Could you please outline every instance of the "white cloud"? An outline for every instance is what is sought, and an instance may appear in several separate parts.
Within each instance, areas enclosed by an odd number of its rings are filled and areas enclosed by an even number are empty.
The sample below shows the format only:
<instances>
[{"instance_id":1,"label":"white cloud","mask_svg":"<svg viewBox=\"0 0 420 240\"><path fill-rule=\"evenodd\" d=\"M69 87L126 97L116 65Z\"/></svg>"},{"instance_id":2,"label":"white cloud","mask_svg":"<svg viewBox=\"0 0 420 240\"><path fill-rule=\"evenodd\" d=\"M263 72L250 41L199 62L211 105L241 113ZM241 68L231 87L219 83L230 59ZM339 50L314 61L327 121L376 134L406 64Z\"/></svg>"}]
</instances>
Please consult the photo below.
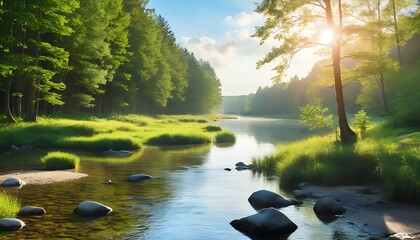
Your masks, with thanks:
<instances>
[{"instance_id":1,"label":"white cloud","mask_svg":"<svg viewBox=\"0 0 420 240\"><path fill-rule=\"evenodd\" d=\"M184 46L198 57L208 61L214 68L222 84L222 95L239 95L248 94L256 91L260 86L264 87L272 84L270 79L276 74L270 70L274 67L274 64L269 64L258 70L256 68L256 62L264 57L272 47L279 43L272 39L268 39L262 46L259 39L251 37L255 30L255 26L262 25L264 20L262 16L256 13L245 13L243 12L237 15L225 17L224 22L231 28L224 32L224 36L222 41L217 41L213 38L208 36L194 37L183 37L182 42ZM301 77L305 76L312 66L316 58L311 51L302 51L292 62L291 68L287 73L286 80L295 75Z\"/></svg>"}]
</instances>

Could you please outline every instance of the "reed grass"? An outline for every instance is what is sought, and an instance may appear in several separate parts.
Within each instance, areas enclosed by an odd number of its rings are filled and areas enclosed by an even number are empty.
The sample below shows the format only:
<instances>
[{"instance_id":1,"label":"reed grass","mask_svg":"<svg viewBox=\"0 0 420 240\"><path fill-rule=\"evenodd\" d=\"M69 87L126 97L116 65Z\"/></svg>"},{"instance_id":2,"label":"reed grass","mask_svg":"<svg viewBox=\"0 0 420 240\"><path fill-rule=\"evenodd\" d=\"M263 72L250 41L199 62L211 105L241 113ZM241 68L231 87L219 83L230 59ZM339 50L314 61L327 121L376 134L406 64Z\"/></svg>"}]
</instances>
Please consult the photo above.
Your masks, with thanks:
<instances>
[{"instance_id":1,"label":"reed grass","mask_svg":"<svg viewBox=\"0 0 420 240\"><path fill-rule=\"evenodd\" d=\"M47 170L57 170L70 169L77 168L79 164L80 160L81 159L77 156L73 154L64 152L49 152L46 156L42 157L41 160Z\"/></svg>"},{"instance_id":2,"label":"reed grass","mask_svg":"<svg viewBox=\"0 0 420 240\"><path fill-rule=\"evenodd\" d=\"M12 218L16 216L19 211L21 207L21 206L20 202L18 198L10 195L3 191L0 191L0 218Z\"/></svg>"},{"instance_id":3,"label":"reed grass","mask_svg":"<svg viewBox=\"0 0 420 240\"><path fill-rule=\"evenodd\" d=\"M215 142L218 143L231 143L236 142L236 136L232 132L224 130L225 131L218 132L215 136Z\"/></svg>"}]
</instances>

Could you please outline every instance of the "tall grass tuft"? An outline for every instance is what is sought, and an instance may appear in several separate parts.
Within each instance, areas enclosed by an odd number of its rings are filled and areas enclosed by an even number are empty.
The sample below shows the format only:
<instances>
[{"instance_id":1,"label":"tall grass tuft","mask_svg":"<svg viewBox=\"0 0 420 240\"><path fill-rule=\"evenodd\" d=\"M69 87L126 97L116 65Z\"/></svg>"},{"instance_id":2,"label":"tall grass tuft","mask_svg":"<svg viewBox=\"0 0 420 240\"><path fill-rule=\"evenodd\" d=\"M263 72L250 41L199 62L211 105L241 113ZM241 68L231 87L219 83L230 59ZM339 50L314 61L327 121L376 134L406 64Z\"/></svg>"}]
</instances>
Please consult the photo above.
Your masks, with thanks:
<instances>
[{"instance_id":1,"label":"tall grass tuft","mask_svg":"<svg viewBox=\"0 0 420 240\"><path fill-rule=\"evenodd\" d=\"M12 196L3 191L0 191L0 218L12 218L16 216L19 211L21 207L21 205L17 197Z\"/></svg>"},{"instance_id":2,"label":"tall grass tuft","mask_svg":"<svg viewBox=\"0 0 420 240\"><path fill-rule=\"evenodd\" d=\"M215 137L215 142L218 143L231 143L236 142L236 135L235 137L234 133L227 131L221 131L223 132L218 132Z\"/></svg>"},{"instance_id":3,"label":"tall grass tuft","mask_svg":"<svg viewBox=\"0 0 420 240\"><path fill-rule=\"evenodd\" d=\"M212 141L210 136L206 134L200 133L177 133L169 134L165 133L149 139L147 143L153 145L187 145L200 144L211 143Z\"/></svg>"},{"instance_id":4,"label":"tall grass tuft","mask_svg":"<svg viewBox=\"0 0 420 240\"><path fill-rule=\"evenodd\" d=\"M77 168L79 164L80 160L80 158L74 154L62 152L49 152L46 156L42 157L41 160L47 170L55 170L70 169Z\"/></svg>"},{"instance_id":5,"label":"tall grass tuft","mask_svg":"<svg viewBox=\"0 0 420 240\"><path fill-rule=\"evenodd\" d=\"M203 128L205 130L209 132L215 132L222 131L222 128L220 126L212 125L207 125L207 126Z\"/></svg>"}]
</instances>

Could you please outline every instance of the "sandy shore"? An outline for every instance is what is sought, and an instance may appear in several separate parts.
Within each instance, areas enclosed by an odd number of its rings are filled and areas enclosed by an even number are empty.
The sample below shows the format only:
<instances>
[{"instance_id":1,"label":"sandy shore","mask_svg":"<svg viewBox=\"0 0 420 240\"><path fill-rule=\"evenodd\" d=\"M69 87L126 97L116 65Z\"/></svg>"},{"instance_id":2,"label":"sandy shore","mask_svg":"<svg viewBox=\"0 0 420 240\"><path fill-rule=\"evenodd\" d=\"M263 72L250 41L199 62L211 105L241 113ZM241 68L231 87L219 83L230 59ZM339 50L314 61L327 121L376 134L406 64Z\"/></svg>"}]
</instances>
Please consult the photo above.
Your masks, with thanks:
<instances>
[{"instance_id":1,"label":"sandy shore","mask_svg":"<svg viewBox=\"0 0 420 240\"><path fill-rule=\"evenodd\" d=\"M27 171L17 172L0 175L0 184L4 180L11 177L19 179L23 181L27 184L37 185L68 181L77 179L82 178L88 176L87 174L74 172L74 170L64 171Z\"/></svg>"},{"instance_id":2,"label":"sandy shore","mask_svg":"<svg viewBox=\"0 0 420 240\"><path fill-rule=\"evenodd\" d=\"M420 239L420 205L399 203L388 200L381 187L353 186L325 187L309 185L301 189L314 197L318 197L329 196L339 201L347 210L345 214L336 220L346 224L351 224L356 226L363 232L374 235L387 236L396 233L407 233L415 239Z\"/></svg>"}]
</instances>

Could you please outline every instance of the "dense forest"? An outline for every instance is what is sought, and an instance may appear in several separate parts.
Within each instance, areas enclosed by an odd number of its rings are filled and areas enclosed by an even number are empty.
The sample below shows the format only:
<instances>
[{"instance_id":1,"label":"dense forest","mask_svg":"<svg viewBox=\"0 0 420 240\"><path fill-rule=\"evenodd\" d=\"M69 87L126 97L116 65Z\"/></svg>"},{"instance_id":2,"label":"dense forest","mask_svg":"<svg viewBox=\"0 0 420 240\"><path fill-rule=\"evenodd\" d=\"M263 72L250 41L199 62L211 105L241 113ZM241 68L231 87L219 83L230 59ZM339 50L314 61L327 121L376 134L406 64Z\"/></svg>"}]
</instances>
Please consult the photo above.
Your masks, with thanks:
<instances>
[{"instance_id":1,"label":"dense forest","mask_svg":"<svg viewBox=\"0 0 420 240\"><path fill-rule=\"evenodd\" d=\"M148 0L54 0L46 1L24 0L0 0L0 110L8 116L9 121L14 122L20 118L26 121L36 121L38 114L50 115L55 112L75 113L84 112L101 114L116 113L209 113L221 104L221 84L209 63L196 58L193 54L179 46L169 25L162 16L157 16L153 9L147 9Z\"/></svg>"}]
</instances>

